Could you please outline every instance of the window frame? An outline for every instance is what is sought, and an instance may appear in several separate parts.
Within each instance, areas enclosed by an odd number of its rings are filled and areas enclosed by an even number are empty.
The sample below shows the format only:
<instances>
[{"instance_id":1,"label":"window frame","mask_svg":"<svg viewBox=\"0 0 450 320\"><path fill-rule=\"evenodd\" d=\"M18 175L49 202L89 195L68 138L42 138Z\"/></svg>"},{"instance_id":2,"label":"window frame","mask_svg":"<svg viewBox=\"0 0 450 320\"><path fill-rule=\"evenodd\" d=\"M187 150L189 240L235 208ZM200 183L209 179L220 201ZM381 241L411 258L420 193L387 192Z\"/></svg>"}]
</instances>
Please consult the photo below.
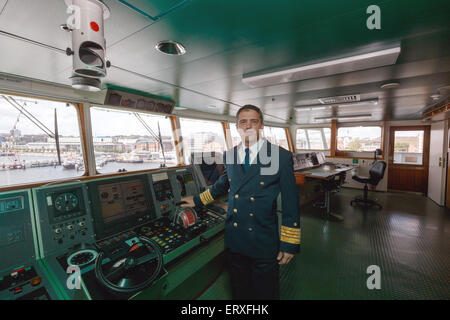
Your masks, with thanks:
<instances>
[{"instance_id":1,"label":"window frame","mask_svg":"<svg viewBox=\"0 0 450 320\"><path fill-rule=\"evenodd\" d=\"M86 125L86 120L84 114L84 103L77 101L65 100L45 95L37 95L19 92L0 90L0 95L7 95L31 99L45 100L72 105L75 109L77 117L80 140L80 146L84 163L84 173L78 176L55 179L30 182L4 186L0 186L0 192L7 192L17 190L40 187L41 186L54 183L63 183L71 181L79 181L84 179L89 176L89 164L88 149L86 141L86 133L85 129Z\"/></svg>"},{"instance_id":2,"label":"window frame","mask_svg":"<svg viewBox=\"0 0 450 320\"><path fill-rule=\"evenodd\" d=\"M228 149L229 142L228 142L226 129L228 124L226 121L220 120L213 120L206 118L195 118L191 116L177 115L175 116L179 126L180 142L180 144L182 148L182 152L181 156L183 161L178 164L187 166L190 165L185 162L185 151L186 151L183 145L184 143L184 138L181 126L181 119L200 120L212 122L216 122L220 125L222 129L223 137L225 143L224 145L224 149L223 153L230 149ZM231 130L230 132L230 137L231 135Z\"/></svg>"},{"instance_id":3,"label":"window frame","mask_svg":"<svg viewBox=\"0 0 450 320\"><path fill-rule=\"evenodd\" d=\"M355 151L339 150L337 146L337 136L339 128L352 127L381 127L381 141L380 143L381 155L377 156L377 160L384 160L385 156L385 142L387 126L385 121L370 123L372 122L358 123L348 123L337 125L337 121L333 120L332 127L332 140L331 144L334 144L333 153L329 156L332 158L341 158L364 159L373 159L374 151Z\"/></svg>"},{"instance_id":4,"label":"window frame","mask_svg":"<svg viewBox=\"0 0 450 320\"><path fill-rule=\"evenodd\" d=\"M290 140L290 135L286 129L288 128L284 127L280 127L272 125L264 125L263 132L264 138L265 138L269 141L265 136L264 132L264 128L268 127L271 128L278 128L283 130L285 134L287 146L287 150L291 151ZM283 148L283 146L279 145L278 146Z\"/></svg>"},{"instance_id":5,"label":"window frame","mask_svg":"<svg viewBox=\"0 0 450 320\"><path fill-rule=\"evenodd\" d=\"M117 106L94 104L96 103L92 103L86 108L88 113L89 121L89 128L90 132L89 137L89 143L92 148L92 153L93 167L94 173L89 175L90 177L103 176L111 176L127 174L134 174L146 172L150 172L156 170L160 170L163 168L158 168L142 169L134 171L128 171L124 173L115 172L111 172L101 173L96 170L97 166L95 158L94 139L92 128L91 108L109 109L126 112L134 112L158 116L167 117L171 125L172 135L176 157L178 163L173 166L169 166L166 168L174 168L185 165L184 161L180 162L180 157L178 149L179 148L180 140L176 130L179 129L173 126L178 124L175 122L173 118L180 118L180 117L169 114L154 112L147 111L139 109L129 108Z\"/></svg>"},{"instance_id":6,"label":"window frame","mask_svg":"<svg viewBox=\"0 0 450 320\"><path fill-rule=\"evenodd\" d=\"M298 151L302 152L307 151L316 151L327 152L331 151L331 147L332 143L331 141L332 137L332 128L327 126L319 127L316 126L312 127L300 127L296 128L295 133L295 150ZM307 130L309 129L322 129L321 131L322 135L322 142L326 143L326 139L325 134L323 129L331 129L330 130L330 144L327 149L311 149L313 148L301 149L297 148L297 134L298 130L305 130L305 133L307 141L308 147L310 147L311 143L310 144L309 136Z\"/></svg>"}]
</instances>

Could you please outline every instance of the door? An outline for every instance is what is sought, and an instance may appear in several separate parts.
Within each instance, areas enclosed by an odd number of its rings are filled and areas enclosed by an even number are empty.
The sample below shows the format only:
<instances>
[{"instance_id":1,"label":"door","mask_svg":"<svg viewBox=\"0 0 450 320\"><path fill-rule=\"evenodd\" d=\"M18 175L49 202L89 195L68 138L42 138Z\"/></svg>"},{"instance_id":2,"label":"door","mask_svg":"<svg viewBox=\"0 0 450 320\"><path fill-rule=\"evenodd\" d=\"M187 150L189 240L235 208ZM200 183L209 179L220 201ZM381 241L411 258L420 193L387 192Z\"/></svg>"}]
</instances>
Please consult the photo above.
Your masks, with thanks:
<instances>
[{"instance_id":1,"label":"door","mask_svg":"<svg viewBox=\"0 0 450 320\"><path fill-rule=\"evenodd\" d=\"M433 141L430 145L429 168L429 172L428 197L438 204L443 206L444 202L444 195L443 191L445 188L445 179L444 172L445 174L444 144L444 137L446 125L446 121L441 121L431 125L430 137L430 141Z\"/></svg>"},{"instance_id":2,"label":"door","mask_svg":"<svg viewBox=\"0 0 450 320\"><path fill-rule=\"evenodd\" d=\"M388 189L392 190L416 192L426 195L428 190L429 160L430 126L404 126L402 127L391 127L389 136L388 181Z\"/></svg>"},{"instance_id":3,"label":"door","mask_svg":"<svg viewBox=\"0 0 450 320\"><path fill-rule=\"evenodd\" d=\"M446 200L445 200L447 209L448 208L450 208L450 158L449 160L450 154L450 120L447 124L447 126L446 130L448 131L447 135L446 150L447 148L446 161L446 167L447 171L446 176L447 174L446 185Z\"/></svg>"}]
</instances>

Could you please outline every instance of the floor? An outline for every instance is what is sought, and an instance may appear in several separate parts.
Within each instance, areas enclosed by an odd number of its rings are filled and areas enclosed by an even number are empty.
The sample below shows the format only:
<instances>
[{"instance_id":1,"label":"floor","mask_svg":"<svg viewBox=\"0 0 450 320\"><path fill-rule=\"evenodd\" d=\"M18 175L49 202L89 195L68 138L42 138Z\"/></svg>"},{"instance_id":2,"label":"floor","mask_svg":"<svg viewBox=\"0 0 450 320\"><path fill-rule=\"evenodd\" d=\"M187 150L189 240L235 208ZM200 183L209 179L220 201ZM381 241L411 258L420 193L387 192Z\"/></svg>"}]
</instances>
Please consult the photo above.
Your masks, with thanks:
<instances>
[{"instance_id":1,"label":"floor","mask_svg":"<svg viewBox=\"0 0 450 320\"><path fill-rule=\"evenodd\" d=\"M344 189L332 197L332 211L345 217L343 222L329 222L322 218L322 210L311 205L301 210L302 236L302 252L289 264L282 267L280 273L281 299L450 299L450 212L442 208L426 197L411 194L378 192L370 195L376 197L383 206L382 210L353 207L349 205L351 199L363 191L352 189ZM214 284L201 295L198 299L231 299L228 274L224 271ZM372 271L367 274L367 268L374 265L379 267L380 281L380 289L368 289L367 282L373 283Z\"/></svg>"}]
</instances>

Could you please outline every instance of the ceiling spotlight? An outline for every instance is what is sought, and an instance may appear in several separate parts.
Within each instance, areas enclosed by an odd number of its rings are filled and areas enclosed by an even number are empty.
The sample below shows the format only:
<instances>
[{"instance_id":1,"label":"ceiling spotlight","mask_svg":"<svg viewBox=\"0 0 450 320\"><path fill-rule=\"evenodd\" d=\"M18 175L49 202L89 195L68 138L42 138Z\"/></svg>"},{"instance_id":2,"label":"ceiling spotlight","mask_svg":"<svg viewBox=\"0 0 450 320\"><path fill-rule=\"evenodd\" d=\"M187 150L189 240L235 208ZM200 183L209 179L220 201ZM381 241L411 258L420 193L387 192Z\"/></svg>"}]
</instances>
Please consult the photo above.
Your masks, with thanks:
<instances>
[{"instance_id":1,"label":"ceiling spotlight","mask_svg":"<svg viewBox=\"0 0 450 320\"><path fill-rule=\"evenodd\" d=\"M161 41L156 44L155 49L161 52L162 53L170 55L182 55L186 53L186 48L180 43L173 41L167 40L163 40L165 41Z\"/></svg>"},{"instance_id":2,"label":"ceiling spotlight","mask_svg":"<svg viewBox=\"0 0 450 320\"><path fill-rule=\"evenodd\" d=\"M396 82L389 82L391 83L386 83L380 86L381 89L389 89L396 88L400 86L400 84Z\"/></svg>"}]
</instances>

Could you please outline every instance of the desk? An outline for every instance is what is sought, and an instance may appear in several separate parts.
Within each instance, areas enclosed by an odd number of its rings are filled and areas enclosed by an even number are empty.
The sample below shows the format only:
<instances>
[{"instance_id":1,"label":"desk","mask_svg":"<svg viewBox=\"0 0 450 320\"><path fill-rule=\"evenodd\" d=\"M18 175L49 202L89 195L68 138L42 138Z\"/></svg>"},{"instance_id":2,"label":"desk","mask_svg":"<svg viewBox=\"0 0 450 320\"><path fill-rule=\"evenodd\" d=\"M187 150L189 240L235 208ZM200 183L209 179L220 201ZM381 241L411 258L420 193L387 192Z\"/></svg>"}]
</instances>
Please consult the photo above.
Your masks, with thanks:
<instances>
[{"instance_id":1,"label":"desk","mask_svg":"<svg viewBox=\"0 0 450 320\"><path fill-rule=\"evenodd\" d=\"M337 175L343 175L347 172L356 168L356 166L352 165L332 165L324 164L313 168L309 168L295 171L296 180L300 185L302 180L309 179L319 180L322 184L325 191L325 201L324 206L326 209L326 219L334 221L341 221L344 219L340 216L330 212L330 199L331 191L336 188L336 184L335 179Z\"/></svg>"}]
</instances>

